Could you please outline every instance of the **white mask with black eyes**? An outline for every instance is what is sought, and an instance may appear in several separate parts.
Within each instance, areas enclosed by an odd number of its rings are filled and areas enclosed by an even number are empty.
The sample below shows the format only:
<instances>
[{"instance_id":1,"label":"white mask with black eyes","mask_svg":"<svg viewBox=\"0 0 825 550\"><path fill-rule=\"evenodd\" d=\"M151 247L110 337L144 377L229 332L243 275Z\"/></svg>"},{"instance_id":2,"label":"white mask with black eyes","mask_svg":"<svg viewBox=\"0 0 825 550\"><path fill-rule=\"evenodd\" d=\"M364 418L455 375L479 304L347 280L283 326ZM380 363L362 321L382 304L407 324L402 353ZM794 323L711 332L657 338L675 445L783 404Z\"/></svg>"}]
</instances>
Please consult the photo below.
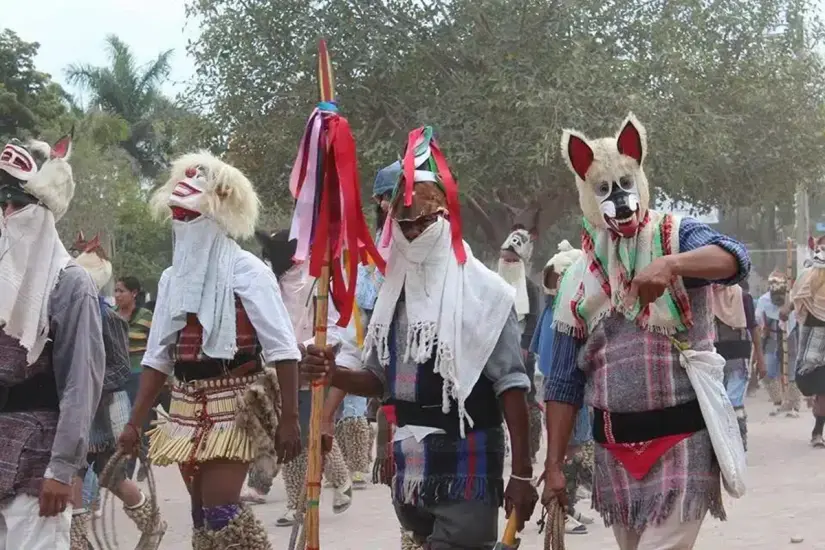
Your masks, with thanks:
<instances>
[{"instance_id":1,"label":"white mask with black eyes","mask_svg":"<svg viewBox=\"0 0 825 550\"><path fill-rule=\"evenodd\" d=\"M594 192L598 200L601 213L608 218L616 218L622 208L616 206L618 201L622 206L626 206L630 213L634 213L638 211L640 198L635 181L631 176L623 176L616 182L603 181L595 185Z\"/></svg>"}]
</instances>

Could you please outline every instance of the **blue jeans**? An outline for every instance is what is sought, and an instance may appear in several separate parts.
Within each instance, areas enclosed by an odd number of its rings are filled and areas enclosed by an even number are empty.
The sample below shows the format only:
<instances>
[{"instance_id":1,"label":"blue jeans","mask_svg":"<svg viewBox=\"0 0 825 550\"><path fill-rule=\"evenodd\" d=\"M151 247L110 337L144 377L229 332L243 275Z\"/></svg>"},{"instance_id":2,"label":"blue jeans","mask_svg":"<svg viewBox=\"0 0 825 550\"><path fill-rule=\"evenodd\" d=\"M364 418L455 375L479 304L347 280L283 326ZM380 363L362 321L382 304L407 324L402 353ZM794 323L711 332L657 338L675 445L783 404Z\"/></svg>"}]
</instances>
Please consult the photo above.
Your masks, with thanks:
<instances>
[{"instance_id":1,"label":"blue jeans","mask_svg":"<svg viewBox=\"0 0 825 550\"><path fill-rule=\"evenodd\" d=\"M745 399L749 377L747 368L742 370L738 368L725 373L725 385L728 396L734 408L742 408L745 404Z\"/></svg>"},{"instance_id":2,"label":"blue jeans","mask_svg":"<svg viewBox=\"0 0 825 550\"><path fill-rule=\"evenodd\" d=\"M87 510L91 508L92 503L98 495L99 490L98 477L95 473L92 468L89 468L84 479L82 491L82 495L83 507L87 509Z\"/></svg>"}]
</instances>

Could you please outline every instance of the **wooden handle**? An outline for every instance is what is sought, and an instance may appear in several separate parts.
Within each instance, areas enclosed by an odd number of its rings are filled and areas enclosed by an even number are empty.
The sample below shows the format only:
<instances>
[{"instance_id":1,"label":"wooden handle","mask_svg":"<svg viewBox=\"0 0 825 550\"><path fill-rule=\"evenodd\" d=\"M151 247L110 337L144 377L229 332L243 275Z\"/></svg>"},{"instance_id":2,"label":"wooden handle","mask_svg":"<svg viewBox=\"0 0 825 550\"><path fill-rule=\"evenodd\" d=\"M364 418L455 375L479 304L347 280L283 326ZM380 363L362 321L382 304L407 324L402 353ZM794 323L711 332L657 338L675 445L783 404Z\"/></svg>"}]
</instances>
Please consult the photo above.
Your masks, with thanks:
<instances>
[{"instance_id":1,"label":"wooden handle","mask_svg":"<svg viewBox=\"0 0 825 550\"><path fill-rule=\"evenodd\" d=\"M502 543L509 546L515 546L517 542L518 522L515 511L515 509L511 514L506 524L504 533L502 539Z\"/></svg>"}]
</instances>

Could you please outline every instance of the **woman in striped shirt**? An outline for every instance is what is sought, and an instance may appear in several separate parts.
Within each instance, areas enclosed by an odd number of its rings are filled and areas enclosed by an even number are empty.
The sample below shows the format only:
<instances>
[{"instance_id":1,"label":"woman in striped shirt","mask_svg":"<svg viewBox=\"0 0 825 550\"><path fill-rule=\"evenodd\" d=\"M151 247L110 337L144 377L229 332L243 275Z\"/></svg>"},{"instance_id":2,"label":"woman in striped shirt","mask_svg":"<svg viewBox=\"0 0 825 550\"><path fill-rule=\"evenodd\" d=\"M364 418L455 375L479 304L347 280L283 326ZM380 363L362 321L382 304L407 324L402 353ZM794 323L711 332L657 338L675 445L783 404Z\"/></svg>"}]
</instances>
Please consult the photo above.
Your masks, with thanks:
<instances>
[{"instance_id":1,"label":"woman in striped shirt","mask_svg":"<svg viewBox=\"0 0 825 550\"><path fill-rule=\"evenodd\" d=\"M126 386L126 390L132 405L134 405L139 387L142 369L141 364L146 347L151 326L152 312L141 306L143 294L139 280L131 276L119 278L115 286L115 300L118 314L129 323L129 352L131 367L131 374ZM133 474L136 461L132 459L129 464L127 470L130 476ZM142 479L145 474L142 467L137 479ZM148 428L149 424L153 418L150 418L143 430ZM168 399L165 405L168 411ZM163 403L163 394L160 399Z\"/></svg>"}]
</instances>

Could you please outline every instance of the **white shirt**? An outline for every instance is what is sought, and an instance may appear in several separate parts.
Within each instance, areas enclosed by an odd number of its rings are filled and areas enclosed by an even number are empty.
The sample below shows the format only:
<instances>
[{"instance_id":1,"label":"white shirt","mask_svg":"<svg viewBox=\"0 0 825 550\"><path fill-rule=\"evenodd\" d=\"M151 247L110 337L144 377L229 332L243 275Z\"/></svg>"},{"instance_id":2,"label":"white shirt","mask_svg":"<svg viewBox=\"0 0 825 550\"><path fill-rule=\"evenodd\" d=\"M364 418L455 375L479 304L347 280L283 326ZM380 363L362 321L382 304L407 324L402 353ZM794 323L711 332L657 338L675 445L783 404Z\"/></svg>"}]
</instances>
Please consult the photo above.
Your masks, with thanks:
<instances>
[{"instance_id":1,"label":"white shirt","mask_svg":"<svg viewBox=\"0 0 825 550\"><path fill-rule=\"evenodd\" d=\"M247 315L255 330L266 363L285 361L297 361L301 358L292 324L285 305L277 279L272 271L257 257L245 250L238 254L233 269L233 291L240 298ZM142 365L170 375L174 373L174 361L172 356L173 344L161 345L159 332L150 330ZM160 289L164 287L163 280L170 275L166 269L161 277ZM158 301L164 300L164 296L159 294Z\"/></svg>"}]
</instances>

